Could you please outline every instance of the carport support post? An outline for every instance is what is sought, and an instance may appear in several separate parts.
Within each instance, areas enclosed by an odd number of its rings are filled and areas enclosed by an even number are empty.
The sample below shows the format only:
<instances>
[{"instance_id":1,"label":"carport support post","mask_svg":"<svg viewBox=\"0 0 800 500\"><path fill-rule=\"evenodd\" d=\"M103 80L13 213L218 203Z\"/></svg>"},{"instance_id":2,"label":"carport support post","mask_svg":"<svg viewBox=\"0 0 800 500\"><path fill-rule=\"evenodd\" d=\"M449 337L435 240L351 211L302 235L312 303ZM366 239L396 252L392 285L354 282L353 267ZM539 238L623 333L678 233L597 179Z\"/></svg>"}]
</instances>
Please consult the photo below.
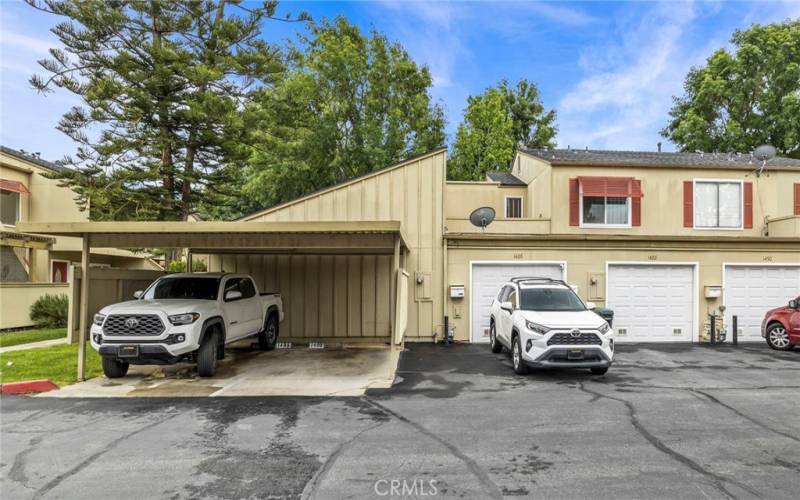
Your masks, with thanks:
<instances>
[{"instance_id":1,"label":"carport support post","mask_svg":"<svg viewBox=\"0 0 800 500\"><path fill-rule=\"evenodd\" d=\"M397 318L398 310L396 302L397 302L397 288L399 279L400 259L400 239L398 235L394 235L394 246L392 271L392 278L390 298L391 324L391 332L392 336L391 343L396 342L395 335L395 331L397 323Z\"/></svg>"},{"instance_id":2,"label":"carport support post","mask_svg":"<svg viewBox=\"0 0 800 500\"><path fill-rule=\"evenodd\" d=\"M193 256L191 248L187 249L187 258L186 271L189 272L193 272Z\"/></svg>"},{"instance_id":3,"label":"carport support post","mask_svg":"<svg viewBox=\"0 0 800 500\"><path fill-rule=\"evenodd\" d=\"M81 381L85 380L85 363L86 351L85 351L87 331L89 327L89 308L89 292L90 274L89 270L90 262L90 237L88 233L84 233L82 240L81 271L80 306L79 332L78 339L78 355L77 380Z\"/></svg>"}]
</instances>

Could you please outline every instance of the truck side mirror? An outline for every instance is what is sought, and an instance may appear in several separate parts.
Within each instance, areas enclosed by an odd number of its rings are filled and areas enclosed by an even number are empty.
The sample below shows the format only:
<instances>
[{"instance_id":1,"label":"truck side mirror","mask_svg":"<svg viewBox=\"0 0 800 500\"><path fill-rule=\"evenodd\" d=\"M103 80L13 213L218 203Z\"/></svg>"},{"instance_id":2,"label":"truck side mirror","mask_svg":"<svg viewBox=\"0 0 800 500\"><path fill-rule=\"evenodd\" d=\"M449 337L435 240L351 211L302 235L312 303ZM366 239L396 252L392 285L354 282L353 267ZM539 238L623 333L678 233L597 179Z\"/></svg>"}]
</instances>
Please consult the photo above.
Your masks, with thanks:
<instances>
[{"instance_id":1,"label":"truck side mirror","mask_svg":"<svg viewBox=\"0 0 800 500\"><path fill-rule=\"evenodd\" d=\"M795 300L790 300L788 304L788 307L794 309L798 309L800 308L800 304L797 299L793 299Z\"/></svg>"},{"instance_id":2,"label":"truck side mirror","mask_svg":"<svg viewBox=\"0 0 800 500\"><path fill-rule=\"evenodd\" d=\"M587 302L586 305L589 310L593 310L597 307L596 303L592 302Z\"/></svg>"},{"instance_id":3,"label":"truck side mirror","mask_svg":"<svg viewBox=\"0 0 800 500\"><path fill-rule=\"evenodd\" d=\"M136 299L138 299L143 295L143 291L142 290L138 290L133 293L133 297Z\"/></svg>"},{"instance_id":4,"label":"truck side mirror","mask_svg":"<svg viewBox=\"0 0 800 500\"><path fill-rule=\"evenodd\" d=\"M509 301L504 301L500 303L500 308L509 312L513 312L513 306L511 302Z\"/></svg>"},{"instance_id":5,"label":"truck side mirror","mask_svg":"<svg viewBox=\"0 0 800 500\"><path fill-rule=\"evenodd\" d=\"M225 292L224 299L226 301L230 301L237 300L242 298L242 293L238 290L229 290Z\"/></svg>"}]
</instances>

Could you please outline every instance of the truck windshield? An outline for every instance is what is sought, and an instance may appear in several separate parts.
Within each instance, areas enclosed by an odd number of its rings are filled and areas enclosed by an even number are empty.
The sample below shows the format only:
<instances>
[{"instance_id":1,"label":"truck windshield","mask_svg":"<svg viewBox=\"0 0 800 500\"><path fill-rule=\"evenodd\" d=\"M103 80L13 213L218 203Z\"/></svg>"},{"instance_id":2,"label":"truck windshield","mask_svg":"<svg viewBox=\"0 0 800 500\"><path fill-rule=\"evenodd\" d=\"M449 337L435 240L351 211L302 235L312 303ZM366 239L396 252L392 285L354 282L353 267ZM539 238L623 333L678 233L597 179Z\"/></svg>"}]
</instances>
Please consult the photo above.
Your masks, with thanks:
<instances>
[{"instance_id":1,"label":"truck windshield","mask_svg":"<svg viewBox=\"0 0 800 500\"><path fill-rule=\"evenodd\" d=\"M179 277L173 278L168 277L160 279L148 288L142 297L144 300L163 299L185 299L216 300L220 282L220 278L188 277Z\"/></svg>"},{"instance_id":2,"label":"truck windshield","mask_svg":"<svg viewBox=\"0 0 800 500\"><path fill-rule=\"evenodd\" d=\"M571 289L556 287L536 287L534 288L522 288L521 291L520 309L524 310L547 311L582 311L587 309L583 303Z\"/></svg>"}]
</instances>

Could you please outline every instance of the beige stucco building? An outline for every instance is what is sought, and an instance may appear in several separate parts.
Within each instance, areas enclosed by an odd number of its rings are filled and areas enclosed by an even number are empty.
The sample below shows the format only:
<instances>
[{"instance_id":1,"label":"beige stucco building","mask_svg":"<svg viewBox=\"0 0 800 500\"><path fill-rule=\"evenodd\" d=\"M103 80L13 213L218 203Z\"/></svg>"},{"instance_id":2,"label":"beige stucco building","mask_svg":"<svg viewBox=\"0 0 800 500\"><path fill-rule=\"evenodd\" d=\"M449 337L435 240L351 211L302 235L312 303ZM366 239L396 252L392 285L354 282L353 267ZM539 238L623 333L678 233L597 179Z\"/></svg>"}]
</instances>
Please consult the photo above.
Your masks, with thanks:
<instances>
[{"instance_id":1,"label":"beige stucco building","mask_svg":"<svg viewBox=\"0 0 800 500\"><path fill-rule=\"evenodd\" d=\"M800 294L800 160L772 159L764 167L748 155L556 150L519 151L508 172L491 173L484 182L446 181L446 151L441 149L244 218L248 221L344 221L399 220L407 235L408 253L403 267L410 274L408 327L406 341L442 340L446 318L458 341L482 342L487 339L489 305L503 281L514 275L543 275L560 278L575 286L583 299L615 310L614 324L621 342L701 341L711 313L724 314L726 329L736 314L740 340L760 340L759 324L764 312ZM381 336L388 334L389 257L291 255L211 259L211 270L234 270L263 276L263 284L284 294L292 337ZM484 230L470 224L469 213L481 206L493 207L498 217Z\"/></svg>"}]
</instances>

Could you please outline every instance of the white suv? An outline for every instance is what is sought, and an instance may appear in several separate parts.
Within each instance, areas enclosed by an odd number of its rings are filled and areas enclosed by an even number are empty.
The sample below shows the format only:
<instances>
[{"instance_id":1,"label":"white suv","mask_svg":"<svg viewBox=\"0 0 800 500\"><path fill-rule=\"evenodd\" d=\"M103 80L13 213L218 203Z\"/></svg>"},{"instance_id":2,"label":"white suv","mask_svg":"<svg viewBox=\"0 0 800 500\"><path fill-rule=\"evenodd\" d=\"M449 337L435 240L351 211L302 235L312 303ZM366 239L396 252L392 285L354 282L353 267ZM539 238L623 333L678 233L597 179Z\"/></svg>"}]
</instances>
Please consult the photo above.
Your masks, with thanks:
<instances>
[{"instance_id":1,"label":"white suv","mask_svg":"<svg viewBox=\"0 0 800 500\"><path fill-rule=\"evenodd\" d=\"M514 370L517 374L525 374L529 367L540 368L561 367L590 368L593 374L604 375L612 363L614 347L613 331L606 321L593 311L594 303L585 304L564 281L536 277L531 278L513 278L503 286L491 305L490 338L492 352L499 353L505 347L511 351Z\"/></svg>"}]
</instances>

